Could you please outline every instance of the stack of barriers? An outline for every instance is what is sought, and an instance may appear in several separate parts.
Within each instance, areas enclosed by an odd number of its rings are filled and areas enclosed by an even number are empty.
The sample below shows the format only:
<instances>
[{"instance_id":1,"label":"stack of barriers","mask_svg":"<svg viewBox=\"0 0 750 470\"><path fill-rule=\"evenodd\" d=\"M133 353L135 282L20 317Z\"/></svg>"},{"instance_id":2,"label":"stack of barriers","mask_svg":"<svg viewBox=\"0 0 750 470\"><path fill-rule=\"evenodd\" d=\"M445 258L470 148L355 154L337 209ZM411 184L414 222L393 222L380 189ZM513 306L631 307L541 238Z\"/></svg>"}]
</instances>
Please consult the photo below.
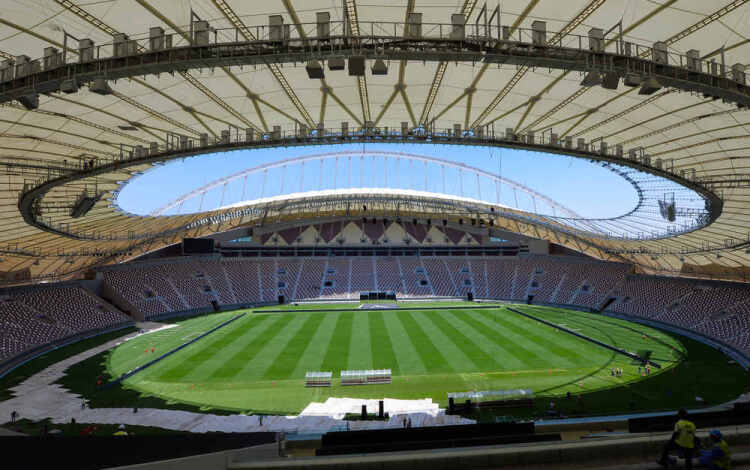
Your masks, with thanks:
<instances>
[{"instance_id":1,"label":"stack of barriers","mask_svg":"<svg viewBox=\"0 0 750 470\"><path fill-rule=\"evenodd\" d=\"M369 370L367 376L367 383L378 384L391 384L391 369L381 369L379 370Z\"/></svg>"},{"instance_id":2,"label":"stack of barriers","mask_svg":"<svg viewBox=\"0 0 750 470\"><path fill-rule=\"evenodd\" d=\"M378 370L342 370L340 373L341 381L341 385L353 385L376 384L390 384L391 382L392 373L390 369L380 369Z\"/></svg>"},{"instance_id":3,"label":"stack of barriers","mask_svg":"<svg viewBox=\"0 0 750 470\"><path fill-rule=\"evenodd\" d=\"M315 372L307 372L305 378L305 387L331 387L332 383L332 372L323 372L317 371Z\"/></svg>"}]
</instances>

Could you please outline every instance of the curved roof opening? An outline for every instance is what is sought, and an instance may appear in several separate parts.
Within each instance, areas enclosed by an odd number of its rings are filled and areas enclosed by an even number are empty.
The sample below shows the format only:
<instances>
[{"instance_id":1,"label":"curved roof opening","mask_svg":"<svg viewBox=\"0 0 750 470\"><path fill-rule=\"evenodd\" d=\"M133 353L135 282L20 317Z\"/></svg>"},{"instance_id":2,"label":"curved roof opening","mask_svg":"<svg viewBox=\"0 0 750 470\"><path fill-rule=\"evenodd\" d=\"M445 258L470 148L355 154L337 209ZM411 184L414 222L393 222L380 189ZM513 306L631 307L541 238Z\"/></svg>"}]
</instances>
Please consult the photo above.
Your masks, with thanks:
<instances>
[{"instance_id":1,"label":"curved roof opening","mask_svg":"<svg viewBox=\"0 0 750 470\"><path fill-rule=\"evenodd\" d=\"M158 166L130 180L119 192L117 203L123 211L140 215L173 215L201 212L286 195L331 190L371 188L418 191L472 199L543 215L590 218L613 218L629 212L638 204L638 195L634 186L620 175L599 164L576 158L535 152L481 147L459 147L443 145L412 145L378 144L374 145L318 146L309 148L248 150L192 157Z\"/></svg>"}]
</instances>

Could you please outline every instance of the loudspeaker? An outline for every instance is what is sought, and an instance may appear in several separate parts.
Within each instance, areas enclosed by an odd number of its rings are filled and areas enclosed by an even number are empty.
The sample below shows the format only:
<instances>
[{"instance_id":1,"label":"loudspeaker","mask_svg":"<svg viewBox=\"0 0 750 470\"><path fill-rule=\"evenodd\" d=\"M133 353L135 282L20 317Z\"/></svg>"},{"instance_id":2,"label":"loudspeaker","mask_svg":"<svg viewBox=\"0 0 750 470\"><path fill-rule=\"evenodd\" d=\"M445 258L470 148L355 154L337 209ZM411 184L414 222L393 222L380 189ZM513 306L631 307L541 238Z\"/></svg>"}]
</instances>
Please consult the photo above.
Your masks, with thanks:
<instances>
[{"instance_id":1,"label":"loudspeaker","mask_svg":"<svg viewBox=\"0 0 750 470\"><path fill-rule=\"evenodd\" d=\"M283 295L279 295L278 298L278 304L284 304L285 302L285 296Z\"/></svg>"},{"instance_id":2,"label":"loudspeaker","mask_svg":"<svg viewBox=\"0 0 750 470\"><path fill-rule=\"evenodd\" d=\"M324 73L323 68L319 62L315 60L310 60L306 66L306 70L310 79L324 79Z\"/></svg>"},{"instance_id":3,"label":"loudspeaker","mask_svg":"<svg viewBox=\"0 0 750 470\"><path fill-rule=\"evenodd\" d=\"M474 298L473 292L467 292L466 297L467 301L469 302L473 302Z\"/></svg>"},{"instance_id":4,"label":"loudspeaker","mask_svg":"<svg viewBox=\"0 0 750 470\"><path fill-rule=\"evenodd\" d=\"M388 67L382 59L376 59L376 60L371 69L372 74L375 75L387 75L388 71Z\"/></svg>"},{"instance_id":5,"label":"loudspeaker","mask_svg":"<svg viewBox=\"0 0 750 470\"><path fill-rule=\"evenodd\" d=\"M609 72L604 75L602 82L602 87L606 89L616 90L618 88L620 77L617 73Z\"/></svg>"},{"instance_id":6,"label":"loudspeaker","mask_svg":"<svg viewBox=\"0 0 750 470\"><path fill-rule=\"evenodd\" d=\"M365 56L351 56L348 60L348 72L350 76L365 76Z\"/></svg>"},{"instance_id":7,"label":"loudspeaker","mask_svg":"<svg viewBox=\"0 0 750 470\"><path fill-rule=\"evenodd\" d=\"M345 66L345 62L343 58L337 57L339 58L332 58L328 60L328 66L330 71L344 70Z\"/></svg>"}]
</instances>

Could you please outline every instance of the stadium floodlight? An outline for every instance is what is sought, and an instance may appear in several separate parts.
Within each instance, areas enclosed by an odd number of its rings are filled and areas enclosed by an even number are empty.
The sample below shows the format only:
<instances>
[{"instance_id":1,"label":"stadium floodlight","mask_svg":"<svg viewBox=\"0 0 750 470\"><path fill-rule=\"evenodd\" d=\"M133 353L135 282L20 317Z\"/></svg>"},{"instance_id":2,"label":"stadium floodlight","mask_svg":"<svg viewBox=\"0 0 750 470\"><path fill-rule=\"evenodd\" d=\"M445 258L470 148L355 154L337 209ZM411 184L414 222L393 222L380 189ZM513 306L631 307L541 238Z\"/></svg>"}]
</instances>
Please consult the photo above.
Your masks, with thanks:
<instances>
[{"instance_id":1,"label":"stadium floodlight","mask_svg":"<svg viewBox=\"0 0 750 470\"><path fill-rule=\"evenodd\" d=\"M306 68L309 79L324 79L324 72L323 68L320 63L316 60L312 60L307 63Z\"/></svg>"},{"instance_id":2,"label":"stadium floodlight","mask_svg":"<svg viewBox=\"0 0 750 470\"><path fill-rule=\"evenodd\" d=\"M660 83L653 77L650 77L644 80L639 91L639 95L650 95L662 88Z\"/></svg>"},{"instance_id":3,"label":"stadium floodlight","mask_svg":"<svg viewBox=\"0 0 750 470\"><path fill-rule=\"evenodd\" d=\"M592 71L587 73L580 85L588 87L594 86L602 84L602 79L601 74L597 71Z\"/></svg>"}]
</instances>

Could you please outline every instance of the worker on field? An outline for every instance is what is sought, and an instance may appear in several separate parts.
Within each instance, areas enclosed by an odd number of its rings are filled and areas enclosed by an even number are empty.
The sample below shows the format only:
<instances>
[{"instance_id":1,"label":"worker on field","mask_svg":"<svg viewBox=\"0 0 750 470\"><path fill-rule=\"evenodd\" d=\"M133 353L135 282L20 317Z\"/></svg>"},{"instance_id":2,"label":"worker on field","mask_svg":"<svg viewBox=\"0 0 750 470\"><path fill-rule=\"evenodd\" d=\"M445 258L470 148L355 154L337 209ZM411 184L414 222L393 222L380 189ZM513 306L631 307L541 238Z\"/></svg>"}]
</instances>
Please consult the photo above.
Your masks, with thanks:
<instances>
[{"instance_id":1,"label":"worker on field","mask_svg":"<svg viewBox=\"0 0 750 470\"><path fill-rule=\"evenodd\" d=\"M673 434L670 440L665 444L661 458L656 462L666 468L669 462L668 455L670 451L676 451L684 457L685 461L685 469L692 470L692 461L695 444L695 424L688 420L688 412L684 409L678 410L678 421L676 422Z\"/></svg>"},{"instance_id":2,"label":"worker on field","mask_svg":"<svg viewBox=\"0 0 750 470\"><path fill-rule=\"evenodd\" d=\"M712 470L727 470L731 469L731 452L728 445L723 439L722 433L718 430L712 430L709 434L712 445L711 449L707 450L702 450L700 453L700 463L708 468Z\"/></svg>"}]
</instances>

